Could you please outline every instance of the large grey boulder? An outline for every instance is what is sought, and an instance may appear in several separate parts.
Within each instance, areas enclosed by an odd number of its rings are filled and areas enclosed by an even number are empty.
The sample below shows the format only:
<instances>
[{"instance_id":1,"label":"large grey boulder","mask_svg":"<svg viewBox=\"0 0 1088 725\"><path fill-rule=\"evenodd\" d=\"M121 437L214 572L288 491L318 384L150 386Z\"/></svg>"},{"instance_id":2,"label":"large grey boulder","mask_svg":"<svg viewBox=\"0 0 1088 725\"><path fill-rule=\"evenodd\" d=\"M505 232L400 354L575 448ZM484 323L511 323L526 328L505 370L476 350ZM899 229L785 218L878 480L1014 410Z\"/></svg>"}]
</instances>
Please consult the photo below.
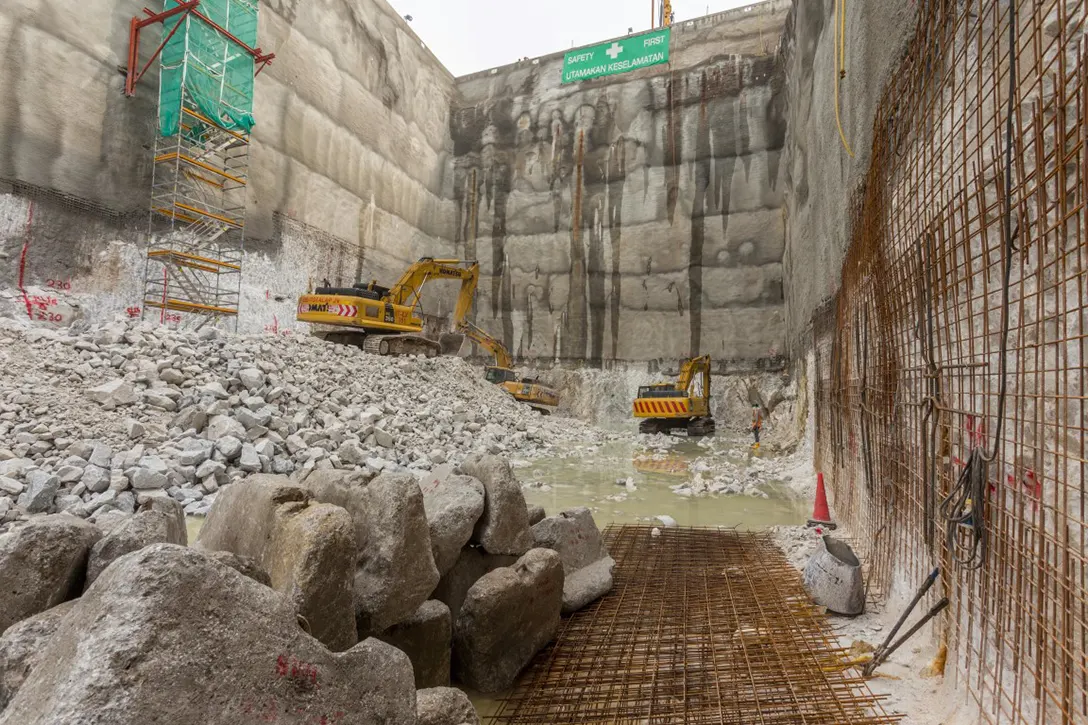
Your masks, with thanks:
<instances>
[{"instance_id":1,"label":"large grey boulder","mask_svg":"<svg viewBox=\"0 0 1088 725\"><path fill-rule=\"evenodd\" d=\"M278 524L264 563L274 588L287 594L308 624L310 633L334 651L346 650L358 642L353 596L353 582L356 556L353 523L346 511L330 504L293 502L280 507L277 511Z\"/></svg>"},{"instance_id":2,"label":"large grey boulder","mask_svg":"<svg viewBox=\"0 0 1088 725\"><path fill-rule=\"evenodd\" d=\"M459 689L447 687L428 688L417 691L417 705L418 725L480 725L479 717L468 696Z\"/></svg>"},{"instance_id":3,"label":"large grey boulder","mask_svg":"<svg viewBox=\"0 0 1088 725\"><path fill-rule=\"evenodd\" d=\"M484 510L484 485L470 476L452 475L440 480L428 481L421 484L430 534L431 546L436 566L440 575L444 575L453 567L462 549L471 539L475 526Z\"/></svg>"},{"instance_id":4,"label":"large grey boulder","mask_svg":"<svg viewBox=\"0 0 1088 725\"><path fill-rule=\"evenodd\" d=\"M0 537L0 633L21 620L39 613L78 596L82 590L89 553L102 534L91 524L68 514L57 514L33 519L26 524Z\"/></svg>"},{"instance_id":5,"label":"large grey boulder","mask_svg":"<svg viewBox=\"0 0 1088 725\"><path fill-rule=\"evenodd\" d=\"M511 567L498 569L484 576L471 587L456 619L453 642L453 674L464 684L485 693L499 692L510 688L521 671L552 638L559 626L563 592L563 566L559 554L549 549L531 549Z\"/></svg>"},{"instance_id":6,"label":"large grey boulder","mask_svg":"<svg viewBox=\"0 0 1088 725\"><path fill-rule=\"evenodd\" d=\"M280 595L195 550L158 543L124 556L107 569L64 619L39 658L35 670L0 717L0 725L71 725L93 722L115 725L143 725L158 716L176 724L231 725L279 718L283 723L415 723L416 701L410 662L402 652L375 640L363 641L344 653L333 653L300 629L294 609Z\"/></svg>"},{"instance_id":7,"label":"large grey boulder","mask_svg":"<svg viewBox=\"0 0 1088 725\"><path fill-rule=\"evenodd\" d=\"M381 474L366 486L365 524L369 539L360 554L359 565L355 578L355 587L357 626L361 637L380 632L410 616L437 586L440 577L434 563L422 492L415 478L407 474Z\"/></svg>"},{"instance_id":8,"label":"large grey boulder","mask_svg":"<svg viewBox=\"0 0 1088 725\"><path fill-rule=\"evenodd\" d=\"M338 506L346 510L355 522L355 533L356 545L360 552L365 550L369 537L368 533L369 519L366 513L367 483L369 479L362 474L334 469L321 469L312 472L301 485L309 491L317 501Z\"/></svg>"},{"instance_id":9,"label":"large grey boulder","mask_svg":"<svg viewBox=\"0 0 1088 725\"><path fill-rule=\"evenodd\" d=\"M518 557L510 555L490 555L478 546L466 546L460 553L453 567L442 578L430 598L444 602L450 610L452 619L456 621L457 616L470 588L484 575L499 568L511 566L517 561Z\"/></svg>"},{"instance_id":10,"label":"large grey boulder","mask_svg":"<svg viewBox=\"0 0 1088 725\"><path fill-rule=\"evenodd\" d=\"M40 654L45 647L65 616L75 604L77 600L70 600L20 622L8 628L0 639L0 712L4 709L30 674L40 658Z\"/></svg>"},{"instance_id":11,"label":"large grey boulder","mask_svg":"<svg viewBox=\"0 0 1088 725\"><path fill-rule=\"evenodd\" d=\"M283 476L257 475L225 488L219 492L197 541L199 548L225 551L255 560L268 575L272 588L286 595L305 619L312 634L333 650L347 649L357 641L352 587L357 551L351 517L340 507L313 502L310 493Z\"/></svg>"},{"instance_id":12,"label":"large grey boulder","mask_svg":"<svg viewBox=\"0 0 1088 725\"><path fill-rule=\"evenodd\" d=\"M42 513L49 512L53 507L54 500L60 485L59 476L39 470L33 470L26 473L25 477L26 483L26 490L18 497L18 505L29 513Z\"/></svg>"},{"instance_id":13,"label":"large grey boulder","mask_svg":"<svg viewBox=\"0 0 1088 725\"><path fill-rule=\"evenodd\" d=\"M480 456L475 454L460 465L460 473L477 478L485 487L485 500L484 511L476 525L472 539L491 554L522 555L532 547L533 541L529 528L528 511L521 487L515 477L508 461L493 455Z\"/></svg>"},{"instance_id":14,"label":"large grey boulder","mask_svg":"<svg viewBox=\"0 0 1088 725\"><path fill-rule=\"evenodd\" d=\"M545 518L531 528L538 547L551 549L559 553L564 567L563 614L572 613L591 603L612 589L615 561L610 557L589 508L581 507L561 512L556 516Z\"/></svg>"},{"instance_id":15,"label":"large grey boulder","mask_svg":"<svg viewBox=\"0 0 1088 725\"><path fill-rule=\"evenodd\" d=\"M176 500L166 497L155 497L147 500L134 516L127 518L96 542L91 551L88 562L85 588L89 586L109 564L124 555L155 543L167 543L185 546L188 542L183 507Z\"/></svg>"},{"instance_id":16,"label":"large grey boulder","mask_svg":"<svg viewBox=\"0 0 1088 725\"><path fill-rule=\"evenodd\" d=\"M200 549L206 556L233 569L243 575L267 587L271 587L271 578L259 563L253 558L239 555L226 551L211 551Z\"/></svg>"},{"instance_id":17,"label":"large grey boulder","mask_svg":"<svg viewBox=\"0 0 1088 725\"><path fill-rule=\"evenodd\" d=\"M412 663L415 677L415 685L417 689L446 686L450 684L450 668L452 625L449 608L440 601L427 600L407 619L391 627L376 637L406 653Z\"/></svg>"}]
</instances>

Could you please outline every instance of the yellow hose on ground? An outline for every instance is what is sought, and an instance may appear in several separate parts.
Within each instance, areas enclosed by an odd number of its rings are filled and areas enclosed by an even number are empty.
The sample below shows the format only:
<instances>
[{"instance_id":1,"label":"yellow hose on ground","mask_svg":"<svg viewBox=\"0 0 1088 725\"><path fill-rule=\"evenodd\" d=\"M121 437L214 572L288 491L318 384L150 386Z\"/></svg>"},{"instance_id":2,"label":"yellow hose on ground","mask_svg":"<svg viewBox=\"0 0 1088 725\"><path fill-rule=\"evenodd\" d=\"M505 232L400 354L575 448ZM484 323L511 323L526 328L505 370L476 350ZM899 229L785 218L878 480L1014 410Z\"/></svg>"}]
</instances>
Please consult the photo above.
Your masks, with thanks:
<instances>
[{"instance_id":1,"label":"yellow hose on ground","mask_svg":"<svg viewBox=\"0 0 1088 725\"><path fill-rule=\"evenodd\" d=\"M841 123L840 108L840 86L841 78L845 76L845 35L846 13L846 0L836 0L836 8L835 29L836 35L834 53L836 62L835 75L835 92L834 97L836 124L841 141L850 158L854 158L854 154L847 140Z\"/></svg>"}]
</instances>

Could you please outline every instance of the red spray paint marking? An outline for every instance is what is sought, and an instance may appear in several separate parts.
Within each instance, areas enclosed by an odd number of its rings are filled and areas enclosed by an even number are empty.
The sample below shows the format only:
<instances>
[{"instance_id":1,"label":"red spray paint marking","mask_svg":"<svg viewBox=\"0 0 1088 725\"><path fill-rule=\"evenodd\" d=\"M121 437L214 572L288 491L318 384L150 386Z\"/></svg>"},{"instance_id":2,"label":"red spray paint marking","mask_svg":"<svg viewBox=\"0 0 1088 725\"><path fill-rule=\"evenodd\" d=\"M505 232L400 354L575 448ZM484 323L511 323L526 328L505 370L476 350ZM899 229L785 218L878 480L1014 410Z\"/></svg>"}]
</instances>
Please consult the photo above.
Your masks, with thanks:
<instances>
[{"instance_id":1,"label":"red spray paint marking","mask_svg":"<svg viewBox=\"0 0 1088 725\"><path fill-rule=\"evenodd\" d=\"M28 216L25 230L24 243L21 252L18 279L18 288L22 294L29 318L33 320L33 314L31 304L26 292L24 281L26 258L30 240L30 236L33 219L34 206L33 201L30 201L28 207Z\"/></svg>"},{"instance_id":2,"label":"red spray paint marking","mask_svg":"<svg viewBox=\"0 0 1088 725\"><path fill-rule=\"evenodd\" d=\"M129 318L135 318L139 317L142 311L140 306L132 306L125 309Z\"/></svg>"}]
</instances>

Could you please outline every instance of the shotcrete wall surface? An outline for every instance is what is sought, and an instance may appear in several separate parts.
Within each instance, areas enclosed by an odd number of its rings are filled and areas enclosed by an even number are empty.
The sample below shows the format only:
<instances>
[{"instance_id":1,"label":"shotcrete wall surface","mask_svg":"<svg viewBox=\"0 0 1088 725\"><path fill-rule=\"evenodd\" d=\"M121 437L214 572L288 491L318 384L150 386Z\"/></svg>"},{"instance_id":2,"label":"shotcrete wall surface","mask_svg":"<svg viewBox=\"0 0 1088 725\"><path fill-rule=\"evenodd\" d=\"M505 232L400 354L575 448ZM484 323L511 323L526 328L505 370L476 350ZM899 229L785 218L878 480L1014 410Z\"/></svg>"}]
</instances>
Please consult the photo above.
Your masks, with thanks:
<instances>
[{"instance_id":1,"label":"shotcrete wall surface","mask_svg":"<svg viewBox=\"0 0 1088 725\"><path fill-rule=\"evenodd\" d=\"M454 80L385 0L270 0L260 5L259 44L277 59L257 77L247 220L247 256L244 264L241 330L290 330L297 297L313 279L349 283L361 277L395 278L410 259L452 251L446 231L454 228L455 208L443 190L443 172L450 149L448 116ZM116 314L140 304L157 96L157 72L149 71L132 99L122 94L130 17L142 15L143 0L90 0L75 4L53 0L5 0L0 6L0 99L0 251L5 263L0 274L0 314L26 314L19 278L36 307L43 298L47 323L68 324L73 318ZM149 28L141 42L143 60L157 44L157 29Z\"/></svg>"},{"instance_id":2,"label":"shotcrete wall surface","mask_svg":"<svg viewBox=\"0 0 1088 725\"><path fill-rule=\"evenodd\" d=\"M874 119L887 81L914 31L915 3L892 0L848 3L845 21L846 72L839 89L842 131L854 155L851 159L840 138L835 116L836 40L835 0L804 0L795 3L784 32L786 125L788 130L783 151L786 220L785 287L789 352L795 359L810 343L812 313L838 289L842 262L848 245L850 206L842 201L853 199L870 165Z\"/></svg>"},{"instance_id":3,"label":"shotcrete wall surface","mask_svg":"<svg viewBox=\"0 0 1088 725\"><path fill-rule=\"evenodd\" d=\"M673 26L669 64L591 81L561 85L562 52L459 78L451 119L453 143L452 194L457 206L456 244L467 256L480 259L482 274L476 322L498 336L519 356L548 360L645 361L705 352L724 360L756 360L776 356L784 344L782 183L780 157L785 131L778 44L789 3L775 1Z\"/></svg>"}]
</instances>

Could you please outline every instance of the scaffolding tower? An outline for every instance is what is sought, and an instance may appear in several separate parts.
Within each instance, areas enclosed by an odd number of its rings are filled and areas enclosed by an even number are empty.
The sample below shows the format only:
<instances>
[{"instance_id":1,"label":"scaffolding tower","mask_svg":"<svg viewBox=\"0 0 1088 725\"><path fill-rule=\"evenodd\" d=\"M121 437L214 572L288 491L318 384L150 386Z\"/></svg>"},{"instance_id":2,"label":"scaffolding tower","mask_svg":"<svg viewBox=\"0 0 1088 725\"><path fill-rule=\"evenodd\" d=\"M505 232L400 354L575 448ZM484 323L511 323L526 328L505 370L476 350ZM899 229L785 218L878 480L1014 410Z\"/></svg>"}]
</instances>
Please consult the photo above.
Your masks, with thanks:
<instances>
[{"instance_id":1,"label":"scaffolding tower","mask_svg":"<svg viewBox=\"0 0 1088 725\"><path fill-rule=\"evenodd\" d=\"M257 49L258 0L165 0L162 14L144 10L148 17L132 19L126 93L133 96L136 84L157 57L160 61L158 132L155 140L148 250L146 258L142 315L173 325L198 328L210 322L232 320L236 328L240 299L250 132L254 122L252 113L254 76L274 57ZM140 31L146 26L162 22L161 43L143 69L137 72Z\"/></svg>"}]
</instances>

